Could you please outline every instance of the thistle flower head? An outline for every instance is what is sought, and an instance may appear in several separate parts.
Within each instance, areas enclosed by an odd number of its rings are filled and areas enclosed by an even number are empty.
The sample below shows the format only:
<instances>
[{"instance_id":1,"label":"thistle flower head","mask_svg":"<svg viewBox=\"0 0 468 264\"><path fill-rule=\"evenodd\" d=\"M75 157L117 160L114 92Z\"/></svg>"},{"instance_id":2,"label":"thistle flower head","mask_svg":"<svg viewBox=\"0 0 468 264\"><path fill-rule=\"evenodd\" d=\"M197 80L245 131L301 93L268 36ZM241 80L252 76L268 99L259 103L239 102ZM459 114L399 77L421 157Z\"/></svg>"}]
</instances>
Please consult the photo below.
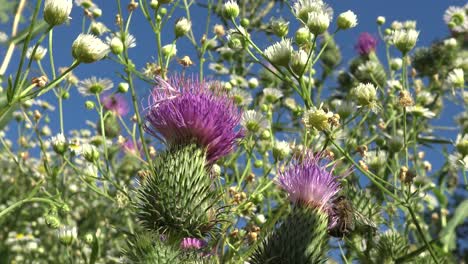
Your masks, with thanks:
<instances>
[{"instance_id":1,"label":"thistle flower head","mask_svg":"<svg viewBox=\"0 0 468 264\"><path fill-rule=\"evenodd\" d=\"M294 203L298 203L317 208L326 212L330 207L330 203L335 195L341 190L338 178L333 175L334 167L327 169L327 160L323 152L316 154L310 151L308 151L304 154L294 158L291 165L283 171L279 171L279 176L276 183L289 194L289 199Z\"/></svg>"},{"instance_id":2,"label":"thistle flower head","mask_svg":"<svg viewBox=\"0 0 468 264\"><path fill-rule=\"evenodd\" d=\"M102 96L101 100L103 105L106 110L113 112L119 116L123 116L127 114L129 110L128 104L126 100L125 101L125 97L119 94L107 94Z\"/></svg>"},{"instance_id":3,"label":"thistle flower head","mask_svg":"<svg viewBox=\"0 0 468 264\"><path fill-rule=\"evenodd\" d=\"M81 62L86 63L91 63L100 60L106 56L109 50L109 46L103 42L103 41L91 34L80 34L72 44L72 54L75 59Z\"/></svg>"},{"instance_id":4,"label":"thistle flower head","mask_svg":"<svg viewBox=\"0 0 468 264\"><path fill-rule=\"evenodd\" d=\"M206 241L200 239L187 237L185 238L183 238L180 244L180 248L184 250L197 250L202 248L206 245Z\"/></svg>"},{"instance_id":5,"label":"thistle flower head","mask_svg":"<svg viewBox=\"0 0 468 264\"><path fill-rule=\"evenodd\" d=\"M458 33L468 32L468 17L465 8L461 7L451 6L445 11L443 18L445 22L452 31Z\"/></svg>"},{"instance_id":6,"label":"thistle flower head","mask_svg":"<svg viewBox=\"0 0 468 264\"><path fill-rule=\"evenodd\" d=\"M241 118L241 114L232 101L227 96L220 93L218 84L211 85L214 91L209 90L207 83L192 79L185 79L181 77L174 77L168 82L158 78L159 85L153 90L150 100L150 105L147 110L146 119L146 131L170 145L175 145L195 143L206 149L207 155L207 160L211 163L226 155L232 151L237 140L243 137L243 131L238 129L239 123Z\"/></svg>"},{"instance_id":7,"label":"thistle flower head","mask_svg":"<svg viewBox=\"0 0 468 264\"><path fill-rule=\"evenodd\" d=\"M46 0L44 6L44 20L51 26L56 26L64 23L68 21L71 10L73 5L71 0Z\"/></svg>"},{"instance_id":8,"label":"thistle flower head","mask_svg":"<svg viewBox=\"0 0 468 264\"><path fill-rule=\"evenodd\" d=\"M281 66L287 66L289 63L293 50L292 46L291 41L290 39L284 39L274 44L265 49L264 53L268 60L274 64Z\"/></svg>"},{"instance_id":9,"label":"thistle flower head","mask_svg":"<svg viewBox=\"0 0 468 264\"><path fill-rule=\"evenodd\" d=\"M377 39L375 38L370 34L366 32L364 32L359 35L358 41L355 47L355 48L361 56L362 55L366 55L375 50L377 43Z\"/></svg>"}]
</instances>

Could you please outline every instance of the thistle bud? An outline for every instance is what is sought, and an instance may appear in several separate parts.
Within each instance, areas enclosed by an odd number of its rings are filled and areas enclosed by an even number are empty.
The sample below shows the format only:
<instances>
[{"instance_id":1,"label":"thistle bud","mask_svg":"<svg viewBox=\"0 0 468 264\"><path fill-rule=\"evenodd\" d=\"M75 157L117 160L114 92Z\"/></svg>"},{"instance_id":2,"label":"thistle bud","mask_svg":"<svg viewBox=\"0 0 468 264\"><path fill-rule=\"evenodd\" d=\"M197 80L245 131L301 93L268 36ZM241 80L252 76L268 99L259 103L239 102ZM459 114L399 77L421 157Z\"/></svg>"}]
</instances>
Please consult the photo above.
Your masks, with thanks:
<instances>
[{"instance_id":1,"label":"thistle bud","mask_svg":"<svg viewBox=\"0 0 468 264\"><path fill-rule=\"evenodd\" d=\"M177 38L181 37L185 35L191 30L192 24L187 18L181 18L176 22L174 30L176 38Z\"/></svg>"},{"instance_id":2,"label":"thistle bud","mask_svg":"<svg viewBox=\"0 0 468 264\"><path fill-rule=\"evenodd\" d=\"M236 18L239 14L240 11L237 2L234 0L230 0L224 4L223 7L223 14L225 18L229 19Z\"/></svg>"},{"instance_id":3,"label":"thistle bud","mask_svg":"<svg viewBox=\"0 0 468 264\"><path fill-rule=\"evenodd\" d=\"M349 10L345 12L340 14L337 19L337 25L339 29L343 29L344 30L356 27L357 23L357 17L353 11Z\"/></svg>"},{"instance_id":4,"label":"thistle bud","mask_svg":"<svg viewBox=\"0 0 468 264\"><path fill-rule=\"evenodd\" d=\"M71 10L73 5L71 0L47 0L45 1L44 10L44 20L51 26L56 26L64 23L68 21Z\"/></svg>"},{"instance_id":5,"label":"thistle bud","mask_svg":"<svg viewBox=\"0 0 468 264\"><path fill-rule=\"evenodd\" d=\"M109 50L109 46L107 45L99 39L94 36L90 34L80 34L77 38L72 45L72 54L74 58L80 62L87 63L91 63L100 60L105 57Z\"/></svg>"}]
</instances>

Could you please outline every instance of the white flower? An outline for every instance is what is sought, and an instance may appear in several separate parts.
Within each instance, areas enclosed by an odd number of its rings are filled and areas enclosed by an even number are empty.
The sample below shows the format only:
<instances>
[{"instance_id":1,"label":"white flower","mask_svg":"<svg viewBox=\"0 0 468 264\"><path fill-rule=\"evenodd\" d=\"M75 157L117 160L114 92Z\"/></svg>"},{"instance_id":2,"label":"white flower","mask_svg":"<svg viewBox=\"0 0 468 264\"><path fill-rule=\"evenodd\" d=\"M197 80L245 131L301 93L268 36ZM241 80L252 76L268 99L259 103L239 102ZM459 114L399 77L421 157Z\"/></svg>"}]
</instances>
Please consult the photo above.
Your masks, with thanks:
<instances>
[{"instance_id":1,"label":"white flower","mask_svg":"<svg viewBox=\"0 0 468 264\"><path fill-rule=\"evenodd\" d=\"M176 37L176 38L181 37L185 35L191 30L192 24L186 17L180 19L176 22L174 30Z\"/></svg>"},{"instance_id":2,"label":"white flower","mask_svg":"<svg viewBox=\"0 0 468 264\"><path fill-rule=\"evenodd\" d=\"M83 175L88 178L96 178L98 175L98 169L94 164L88 163L87 163L85 168L83 170Z\"/></svg>"},{"instance_id":3,"label":"white flower","mask_svg":"<svg viewBox=\"0 0 468 264\"><path fill-rule=\"evenodd\" d=\"M47 48L41 47L43 46L38 46L33 56L32 52L33 54L34 47L30 47L27 49L26 56L29 59L33 58L31 59L38 61L42 60L45 56L47 52Z\"/></svg>"},{"instance_id":4,"label":"white flower","mask_svg":"<svg viewBox=\"0 0 468 264\"><path fill-rule=\"evenodd\" d=\"M322 12L326 14L328 18L329 21L331 21L333 17L333 9L321 0L298 0L294 3L293 7L294 13L296 17L306 24L308 20L309 16L309 13L314 12Z\"/></svg>"},{"instance_id":5,"label":"white flower","mask_svg":"<svg viewBox=\"0 0 468 264\"><path fill-rule=\"evenodd\" d=\"M8 40L8 36L5 32L1 31L0 32L0 43L4 43Z\"/></svg>"},{"instance_id":6,"label":"white flower","mask_svg":"<svg viewBox=\"0 0 468 264\"><path fill-rule=\"evenodd\" d=\"M377 99L377 90L376 88L373 84L369 83L365 83L367 84L360 83L359 85L354 88L351 92L351 93L356 100L356 103L360 106L368 106L375 102Z\"/></svg>"},{"instance_id":7,"label":"white flower","mask_svg":"<svg viewBox=\"0 0 468 264\"><path fill-rule=\"evenodd\" d=\"M217 74L223 75L224 74L229 74L229 71L223 64L219 63L210 63L208 66L209 69L213 71Z\"/></svg>"},{"instance_id":8,"label":"white flower","mask_svg":"<svg viewBox=\"0 0 468 264\"><path fill-rule=\"evenodd\" d=\"M316 35L319 35L325 32L328 28L331 21L331 20L327 14L323 12L311 12L308 14L307 27L308 27L310 32Z\"/></svg>"},{"instance_id":9,"label":"white flower","mask_svg":"<svg viewBox=\"0 0 468 264\"><path fill-rule=\"evenodd\" d=\"M273 88L266 88L264 89L263 90L264 98L267 102L272 103L276 102L279 99L283 96L283 94L279 89Z\"/></svg>"},{"instance_id":10,"label":"white flower","mask_svg":"<svg viewBox=\"0 0 468 264\"><path fill-rule=\"evenodd\" d=\"M44 9L44 20L51 26L56 26L64 23L68 21L71 10L73 5L71 0L45 0Z\"/></svg>"},{"instance_id":11,"label":"white flower","mask_svg":"<svg viewBox=\"0 0 468 264\"><path fill-rule=\"evenodd\" d=\"M400 70L402 67L403 60L400 58L392 58L390 61L390 67L394 70Z\"/></svg>"},{"instance_id":12,"label":"white flower","mask_svg":"<svg viewBox=\"0 0 468 264\"><path fill-rule=\"evenodd\" d=\"M284 141L275 141L275 143L273 147L273 155L276 160L281 160L288 156L291 151L291 149L288 142Z\"/></svg>"},{"instance_id":13,"label":"white flower","mask_svg":"<svg viewBox=\"0 0 468 264\"><path fill-rule=\"evenodd\" d=\"M433 118L437 115L436 114L429 110L429 109L419 105L415 105L413 106L409 106L406 108L408 112L418 116L422 116L429 119L432 118Z\"/></svg>"},{"instance_id":14,"label":"white flower","mask_svg":"<svg viewBox=\"0 0 468 264\"><path fill-rule=\"evenodd\" d=\"M112 34L111 37L107 37L106 40L106 41L109 45L113 38L117 38L120 39L127 49L133 48L136 47L136 41L135 37L131 34L127 32L123 32L123 33L119 31Z\"/></svg>"},{"instance_id":15,"label":"white flower","mask_svg":"<svg viewBox=\"0 0 468 264\"><path fill-rule=\"evenodd\" d=\"M268 122L262 114L254 110L249 110L245 112L244 112L240 121L241 125L249 131L254 133L265 129L268 128Z\"/></svg>"},{"instance_id":16,"label":"white flower","mask_svg":"<svg viewBox=\"0 0 468 264\"><path fill-rule=\"evenodd\" d=\"M384 168L386 163L387 163L387 158L388 156L386 152L382 150L376 150L378 151L370 150L372 151L367 151L364 157L363 158L364 163L371 169L374 171L378 171L383 168Z\"/></svg>"},{"instance_id":17,"label":"white flower","mask_svg":"<svg viewBox=\"0 0 468 264\"><path fill-rule=\"evenodd\" d=\"M455 154L450 154L448 157L449 164L454 168L457 169L461 169L467 171L468 171L468 155L464 157L459 153L453 153Z\"/></svg>"},{"instance_id":18,"label":"white flower","mask_svg":"<svg viewBox=\"0 0 468 264\"><path fill-rule=\"evenodd\" d=\"M250 78L248 81L248 85L250 88L254 88L258 87L259 83L258 79L254 77Z\"/></svg>"},{"instance_id":19,"label":"white flower","mask_svg":"<svg viewBox=\"0 0 468 264\"><path fill-rule=\"evenodd\" d=\"M303 120L304 125L306 129L311 130L315 130L322 131L327 130L330 128L330 124L329 119L334 116L332 112L327 112L322 109L322 105L321 104L319 108L318 108L314 106L309 109L304 113Z\"/></svg>"},{"instance_id":20,"label":"white flower","mask_svg":"<svg viewBox=\"0 0 468 264\"><path fill-rule=\"evenodd\" d=\"M62 226L58 231L58 237L61 243L65 244L66 245L71 245L77 237L77 230L76 226L72 227L66 226Z\"/></svg>"},{"instance_id":21,"label":"white flower","mask_svg":"<svg viewBox=\"0 0 468 264\"><path fill-rule=\"evenodd\" d=\"M72 54L75 59L81 62L86 63L91 63L100 60L106 56L109 50L109 46L101 40L93 35L89 34L80 34L77 38L72 45Z\"/></svg>"},{"instance_id":22,"label":"white flower","mask_svg":"<svg viewBox=\"0 0 468 264\"><path fill-rule=\"evenodd\" d=\"M294 51L293 53L290 65L292 70L297 74L302 74L305 68L304 68L307 62L308 58L308 55L304 50Z\"/></svg>"},{"instance_id":23,"label":"white flower","mask_svg":"<svg viewBox=\"0 0 468 264\"><path fill-rule=\"evenodd\" d=\"M237 105L242 106L246 106L250 105L253 100L251 93L248 92L243 89L236 87L231 90L230 95L233 100Z\"/></svg>"},{"instance_id":24,"label":"white flower","mask_svg":"<svg viewBox=\"0 0 468 264\"><path fill-rule=\"evenodd\" d=\"M457 46L458 44L456 39L454 38L448 38L450 39L445 39L443 43L444 43L444 46L451 48L453 48Z\"/></svg>"},{"instance_id":25,"label":"white flower","mask_svg":"<svg viewBox=\"0 0 468 264\"><path fill-rule=\"evenodd\" d=\"M401 52L405 54L411 50L415 45L418 39L419 33L420 32L413 29L402 29L398 30L394 30L392 37L392 41L394 44Z\"/></svg>"},{"instance_id":26,"label":"white flower","mask_svg":"<svg viewBox=\"0 0 468 264\"><path fill-rule=\"evenodd\" d=\"M240 10L236 0L228 0L223 6L223 14L227 19L236 18L239 14Z\"/></svg>"},{"instance_id":27,"label":"white flower","mask_svg":"<svg viewBox=\"0 0 468 264\"><path fill-rule=\"evenodd\" d=\"M104 78L99 78L99 79L93 76L93 77L80 81L77 85L78 90L81 94L85 96L97 94L110 89L113 88L113 83L110 79Z\"/></svg>"},{"instance_id":28,"label":"white flower","mask_svg":"<svg viewBox=\"0 0 468 264\"><path fill-rule=\"evenodd\" d=\"M468 30L468 17L464 8L462 7L450 6L445 12L443 17L445 22L449 27L452 31L459 33L467 32Z\"/></svg>"},{"instance_id":29,"label":"white flower","mask_svg":"<svg viewBox=\"0 0 468 264\"><path fill-rule=\"evenodd\" d=\"M93 21L90 26L90 31L94 34L98 36L99 36L109 31L109 30L106 25L101 22L99 22Z\"/></svg>"},{"instance_id":30,"label":"white flower","mask_svg":"<svg viewBox=\"0 0 468 264\"><path fill-rule=\"evenodd\" d=\"M60 133L55 136L51 137L50 142L55 152L56 151L58 153L63 153L66 151L67 147L67 142L65 136L61 133Z\"/></svg>"},{"instance_id":31,"label":"white flower","mask_svg":"<svg viewBox=\"0 0 468 264\"><path fill-rule=\"evenodd\" d=\"M446 80L448 84L455 88L463 88L465 84L464 76L464 72L462 68L455 68L457 69L453 69L448 75Z\"/></svg>"},{"instance_id":32,"label":"white flower","mask_svg":"<svg viewBox=\"0 0 468 264\"><path fill-rule=\"evenodd\" d=\"M338 28L342 29L346 29L353 28L357 26L357 17L355 13L350 10L340 14L337 19L337 22Z\"/></svg>"},{"instance_id":33,"label":"white flower","mask_svg":"<svg viewBox=\"0 0 468 264\"><path fill-rule=\"evenodd\" d=\"M286 66L288 65L291 58L292 53L293 49L292 47L291 40L289 39L282 39L281 41L274 44L265 49L264 53L268 60L274 64L281 66Z\"/></svg>"}]
</instances>

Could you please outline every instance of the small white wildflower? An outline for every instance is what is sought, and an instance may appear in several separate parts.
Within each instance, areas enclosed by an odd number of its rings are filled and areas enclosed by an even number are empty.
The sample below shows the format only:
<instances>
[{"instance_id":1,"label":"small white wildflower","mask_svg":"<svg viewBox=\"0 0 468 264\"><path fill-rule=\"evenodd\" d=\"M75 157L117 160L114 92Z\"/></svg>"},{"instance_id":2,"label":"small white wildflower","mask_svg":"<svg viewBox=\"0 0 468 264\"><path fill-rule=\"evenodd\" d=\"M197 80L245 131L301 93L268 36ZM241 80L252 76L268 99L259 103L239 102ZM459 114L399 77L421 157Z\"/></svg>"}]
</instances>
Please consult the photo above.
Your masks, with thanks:
<instances>
[{"instance_id":1,"label":"small white wildflower","mask_svg":"<svg viewBox=\"0 0 468 264\"><path fill-rule=\"evenodd\" d=\"M86 63L91 63L103 59L107 54L109 50L109 46L104 43L103 41L91 34L80 34L77 38L72 45L72 54L75 59L81 62Z\"/></svg>"},{"instance_id":2,"label":"small white wildflower","mask_svg":"<svg viewBox=\"0 0 468 264\"><path fill-rule=\"evenodd\" d=\"M279 37L284 37L288 34L289 28L289 22L286 21L282 18L278 18L280 19L272 19L270 23L271 28L274 34Z\"/></svg>"},{"instance_id":3,"label":"small white wildflower","mask_svg":"<svg viewBox=\"0 0 468 264\"><path fill-rule=\"evenodd\" d=\"M291 149L288 142L284 141L276 141L273 147L272 153L273 151L273 157L277 160L282 160L288 156L290 154L291 150Z\"/></svg>"},{"instance_id":4,"label":"small white wildflower","mask_svg":"<svg viewBox=\"0 0 468 264\"><path fill-rule=\"evenodd\" d=\"M337 24L339 29L348 29L353 28L357 26L357 17L355 13L350 10L340 14L337 19Z\"/></svg>"},{"instance_id":5,"label":"small white wildflower","mask_svg":"<svg viewBox=\"0 0 468 264\"><path fill-rule=\"evenodd\" d=\"M264 98L267 102L272 103L276 102L278 100L282 97L283 97L283 93L278 89L274 88L267 88L263 89Z\"/></svg>"},{"instance_id":6,"label":"small white wildflower","mask_svg":"<svg viewBox=\"0 0 468 264\"><path fill-rule=\"evenodd\" d=\"M462 68L458 68L454 69L448 74L447 79L447 83L453 87L456 88L463 88L465 84L464 76L464 72Z\"/></svg>"},{"instance_id":7,"label":"small white wildflower","mask_svg":"<svg viewBox=\"0 0 468 264\"><path fill-rule=\"evenodd\" d=\"M459 153L453 153L448 156L448 161L451 167L455 169L461 169L467 171L468 171L468 155L464 157Z\"/></svg>"},{"instance_id":8,"label":"small white wildflower","mask_svg":"<svg viewBox=\"0 0 468 264\"><path fill-rule=\"evenodd\" d=\"M71 10L73 5L71 0L45 0L43 15L44 15L44 20L51 26L56 26L64 23L68 21Z\"/></svg>"},{"instance_id":9,"label":"small white wildflower","mask_svg":"<svg viewBox=\"0 0 468 264\"><path fill-rule=\"evenodd\" d=\"M98 169L94 164L88 163L87 163L85 168L83 170L83 174L86 178L91 180L92 179L96 178L98 175Z\"/></svg>"},{"instance_id":10,"label":"small white wildflower","mask_svg":"<svg viewBox=\"0 0 468 264\"><path fill-rule=\"evenodd\" d=\"M8 36L5 32L1 31L0 32L0 43L4 43L7 42L8 38Z\"/></svg>"},{"instance_id":11,"label":"small white wildflower","mask_svg":"<svg viewBox=\"0 0 468 264\"><path fill-rule=\"evenodd\" d=\"M262 114L254 110L248 110L243 113L240 123L245 128L249 131L255 133L264 130L264 129L268 128L268 122Z\"/></svg>"},{"instance_id":12,"label":"small white wildflower","mask_svg":"<svg viewBox=\"0 0 468 264\"><path fill-rule=\"evenodd\" d=\"M93 21L90 26L90 31L94 34L98 36L99 36L109 31L109 30L106 25L101 22L99 22Z\"/></svg>"},{"instance_id":13,"label":"small white wildflower","mask_svg":"<svg viewBox=\"0 0 468 264\"><path fill-rule=\"evenodd\" d=\"M302 74L305 68L308 59L308 55L304 50L300 50L298 51L294 51L292 56L290 66L293 72L299 75L300 74Z\"/></svg>"},{"instance_id":14,"label":"small white wildflower","mask_svg":"<svg viewBox=\"0 0 468 264\"><path fill-rule=\"evenodd\" d=\"M111 48L112 49L115 47L117 49L121 46L122 51L118 52L117 53L112 50L115 53L118 54L123 51L123 46L127 49L133 48L136 47L136 41L135 37L131 34L127 32L115 32L117 33L113 33L110 37L106 37L106 42Z\"/></svg>"},{"instance_id":15,"label":"small white wildflower","mask_svg":"<svg viewBox=\"0 0 468 264\"><path fill-rule=\"evenodd\" d=\"M393 33L392 40L395 46L404 54L408 52L412 49L413 49L418 39L419 33L420 32L413 29L401 29L399 30L395 30Z\"/></svg>"},{"instance_id":16,"label":"small white wildflower","mask_svg":"<svg viewBox=\"0 0 468 264\"><path fill-rule=\"evenodd\" d=\"M229 74L229 71L223 64L219 63L210 63L208 66L208 68L217 74L223 75L224 74Z\"/></svg>"},{"instance_id":17,"label":"small white wildflower","mask_svg":"<svg viewBox=\"0 0 468 264\"><path fill-rule=\"evenodd\" d=\"M276 65L283 66L288 66L289 62L290 61L293 49L290 39L284 39L272 45L265 49L264 53L268 60L274 64Z\"/></svg>"},{"instance_id":18,"label":"small white wildflower","mask_svg":"<svg viewBox=\"0 0 468 264\"><path fill-rule=\"evenodd\" d=\"M239 14L240 10L236 0L230 0L223 4L223 14L225 18L230 19L236 18Z\"/></svg>"},{"instance_id":19,"label":"small white wildflower","mask_svg":"<svg viewBox=\"0 0 468 264\"><path fill-rule=\"evenodd\" d=\"M58 237L61 243L62 243L65 245L70 245L76 240L77 236L77 230L76 226L72 227L67 226L63 226L59 228L58 233Z\"/></svg>"},{"instance_id":20,"label":"small white wildflower","mask_svg":"<svg viewBox=\"0 0 468 264\"><path fill-rule=\"evenodd\" d=\"M99 157L99 153L97 149L94 145L88 144L83 144L81 147L80 153L82 154L85 159L89 162L93 162L97 161Z\"/></svg>"},{"instance_id":21,"label":"small white wildflower","mask_svg":"<svg viewBox=\"0 0 468 264\"><path fill-rule=\"evenodd\" d=\"M258 87L259 83L258 79L254 77L253 77L249 79L248 82L248 87L253 89L254 88Z\"/></svg>"},{"instance_id":22,"label":"small white wildflower","mask_svg":"<svg viewBox=\"0 0 468 264\"><path fill-rule=\"evenodd\" d=\"M315 35L319 35L325 32L328 28L331 21L329 17L326 13L322 12L312 12L308 14L307 26L309 30L309 31Z\"/></svg>"},{"instance_id":23,"label":"small white wildflower","mask_svg":"<svg viewBox=\"0 0 468 264\"><path fill-rule=\"evenodd\" d=\"M384 168L386 163L387 163L387 158L388 156L386 152L382 150L376 150L378 151L370 150L372 151L367 151L365 156L363 158L364 163L372 170L376 172L379 171Z\"/></svg>"},{"instance_id":24,"label":"small white wildflower","mask_svg":"<svg viewBox=\"0 0 468 264\"><path fill-rule=\"evenodd\" d=\"M60 133L55 136L51 137L50 142L55 152L59 154L63 154L67 149L68 145L65 136L61 133Z\"/></svg>"},{"instance_id":25,"label":"small white wildflower","mask_svg":"<svg viewBox=\"0 0 468 264\"><path fill-rule=\"evenodd\" d=\"M402 84L400 80L388 80L387 83L388 87L389 87L396 90L401 90L402 88Z\"/></svg>"},{"instance_id":26,"label":"small white wildflower","mask_svg":"<svg viewBox=\"0 0 468 264\"><path fill-rule=\"evenodd\" d=\"M38 46L34 55L32 54L34 50L34 47L30 47L27 49L26 56L28 59L32 59L36 61L38 61L42 60L45 56L47 52L47 48L41 47L43 46Z\"/></svg>"},{"instance_id":27,"label":"small white wildflower","mask_svg":"<svg viewBox=\"0 0 468 264\"><path fill-rule=\"evenodd\" d=\"M385 24L386 20L384 16L378 16L376 20L376 21L378 25L382 25Z\"/></svg>"},{"instance_id":28,"label":"small white wildflower","mask_svg":"<svg viewBox=\"0 0 468 264\"><path fill-rule=\"evenodd\" d=\"M464 8L461 7L451 6L445 11L443 18L445 22L448 26L453 32L461 33L466 32L468 31L468 17L466 12Z\"/></svg>"},{"instance_id":29,"label":"small white wildflower","mask_svg":"<svg viewBox=\"0 0 468 264\"><path fill-rule=\"evenodd\" d=\"M444 46L451 48L453 48L457 46L458 44L456 39L454 38L448 38L450 39L445 39L443 43L444 43Z\"/></svg>"},{"instance_id":30,"label":"small white wildflower","mask_svg":"<svg viewBox=\"0 0 468 264\"><path fill-rule=\"evenodd\" d=\"M93 76L93 77L78 82L77 87L78 91L83 95L85 96L98 94L102 93L102 92L110 89L113 88L113 83L110 79L104 78L99 78L99 79Z\"/></svg>"},{"instance_id":31,"label":"small white wildflower","mask_svg":"<svg viewBox=\"0 0 468 264\"><path fill-rule=\"evenodd\" d=\"M192 22L186 18L185 17L180 19L176 22L174 30L176 38L177 38L181 37L185 35L190 31L192 26Z\"/></svg>"},{"instance_id":32,"label":"small white wildflower","mask_svg":"<svg viewBox=\"0 0 468 264\"><path fill-rule=\"evenodd\" d=\"M403 60L400 58L392 58L390 61L390 66L392 70L400 70L402 67Z\"/></svg>"},{"instance_id":33,"label":"small white wildflower","mask_svg":"<svg viewBox=\"0 0 468 264\"><path fill-rule=\"evenodd\" d=\"M311 130L315 130L322 131L327 130L330 128L330 124L329 119L334 116L332 112L327 112L322 109L322 105L321 104L319 108L318 108L314 106L309 109L304 113L303 120L304 125L306 129Z\"/></svg>"},{"instance_id":34,"label":"small white wildflower","mask_svg":"<svg viewBox=\"0 0 468 264\"><path fill-rule=\"evenodd\" d=\"M359 85L352 89L351 93L359 106L367 106L372 107L375 103L376 105L377 97L377 90L376 88L373 84L369 83L365 83L367 84L360 83Z\"/></svg>"},{"instance_id":35,"label":"small white wildflower","mask_svg":"<svg viewBox=\"0 0 468 264\"><path fill-rule=\"evenodd\" d=\"M251 104L253 100L251 93L248 92L243 89L236 87L230 91L230 95L233 100L237 105L242 106L247 106Z\"/></svg>"},{"instance_id":36,"label":"small white wildflower","mask_svg":"<svg viewBox=\"0 0 468 264\"><path fill-rule=\"evenodd\" d=\"M308 20L309 16L309 13L314 12L321 12L325 13L328 17L329 21L331 21L333 17L333 9L321 0L298 0L294 3L293 8L293 10L296 17L306 24Z\"/></svg>"},{"instance_id":37,"label":"small white wildflower","mask_svg":"<svg viewBox=\"0 0 468 264\"><path fill-rule=\"evenodd\" d=\"M407 111L417 116L421 116L429 119L433 118L437 115L435 113L429 110L429 109L419 105L413 105L415 106L410 106L406 107Z\"/></svg>"},{"instance_id":38,"label":"small white wildflower","mask_svg":"<svg viewBox=\"0 0 468 264\"><path fill-rule=\"evenodd\" d=\"M416 29L417 22L414 20L406 20L408 21L404 21L403 24L403 28L408 30L409 29Z\"/></svg>"},{"instance_id":39,"label":"small white wildflower","mask_svg":"<svg viewBox=\"0 0 468 264\"><path fill-rule=\"evenodd\" d=\"M457 137L456 141L455 146L458 152L463 156L468 156L468 134L463 135L463 136L459 134Z\"/></svg>"}]
</instances>

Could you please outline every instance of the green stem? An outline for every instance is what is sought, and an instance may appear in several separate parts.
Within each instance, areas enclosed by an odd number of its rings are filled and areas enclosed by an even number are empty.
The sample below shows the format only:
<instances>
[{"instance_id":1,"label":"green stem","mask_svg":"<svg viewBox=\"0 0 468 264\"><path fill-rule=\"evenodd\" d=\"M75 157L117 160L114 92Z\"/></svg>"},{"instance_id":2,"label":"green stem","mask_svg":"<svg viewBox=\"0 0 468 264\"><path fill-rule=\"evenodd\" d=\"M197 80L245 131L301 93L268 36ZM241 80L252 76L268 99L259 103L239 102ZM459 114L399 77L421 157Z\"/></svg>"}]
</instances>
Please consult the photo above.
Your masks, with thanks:
<instances>
[{"instance_id":1,"label":"green stem","mask_svg":"<svg viewBox=\"0 0 468 264\"><path fill-rule=\"evenodd\" d=\"M26 203L32 203L36 202L43 203L47 203L51 205L59 205L59 204L49 199L45 198L42 198L37 197L33 198L30 198L24 199L13 204L8 207L0 212L0 219L1 219L9 213L18 207L19 207Z\"/></svg>"}]
</instances>

